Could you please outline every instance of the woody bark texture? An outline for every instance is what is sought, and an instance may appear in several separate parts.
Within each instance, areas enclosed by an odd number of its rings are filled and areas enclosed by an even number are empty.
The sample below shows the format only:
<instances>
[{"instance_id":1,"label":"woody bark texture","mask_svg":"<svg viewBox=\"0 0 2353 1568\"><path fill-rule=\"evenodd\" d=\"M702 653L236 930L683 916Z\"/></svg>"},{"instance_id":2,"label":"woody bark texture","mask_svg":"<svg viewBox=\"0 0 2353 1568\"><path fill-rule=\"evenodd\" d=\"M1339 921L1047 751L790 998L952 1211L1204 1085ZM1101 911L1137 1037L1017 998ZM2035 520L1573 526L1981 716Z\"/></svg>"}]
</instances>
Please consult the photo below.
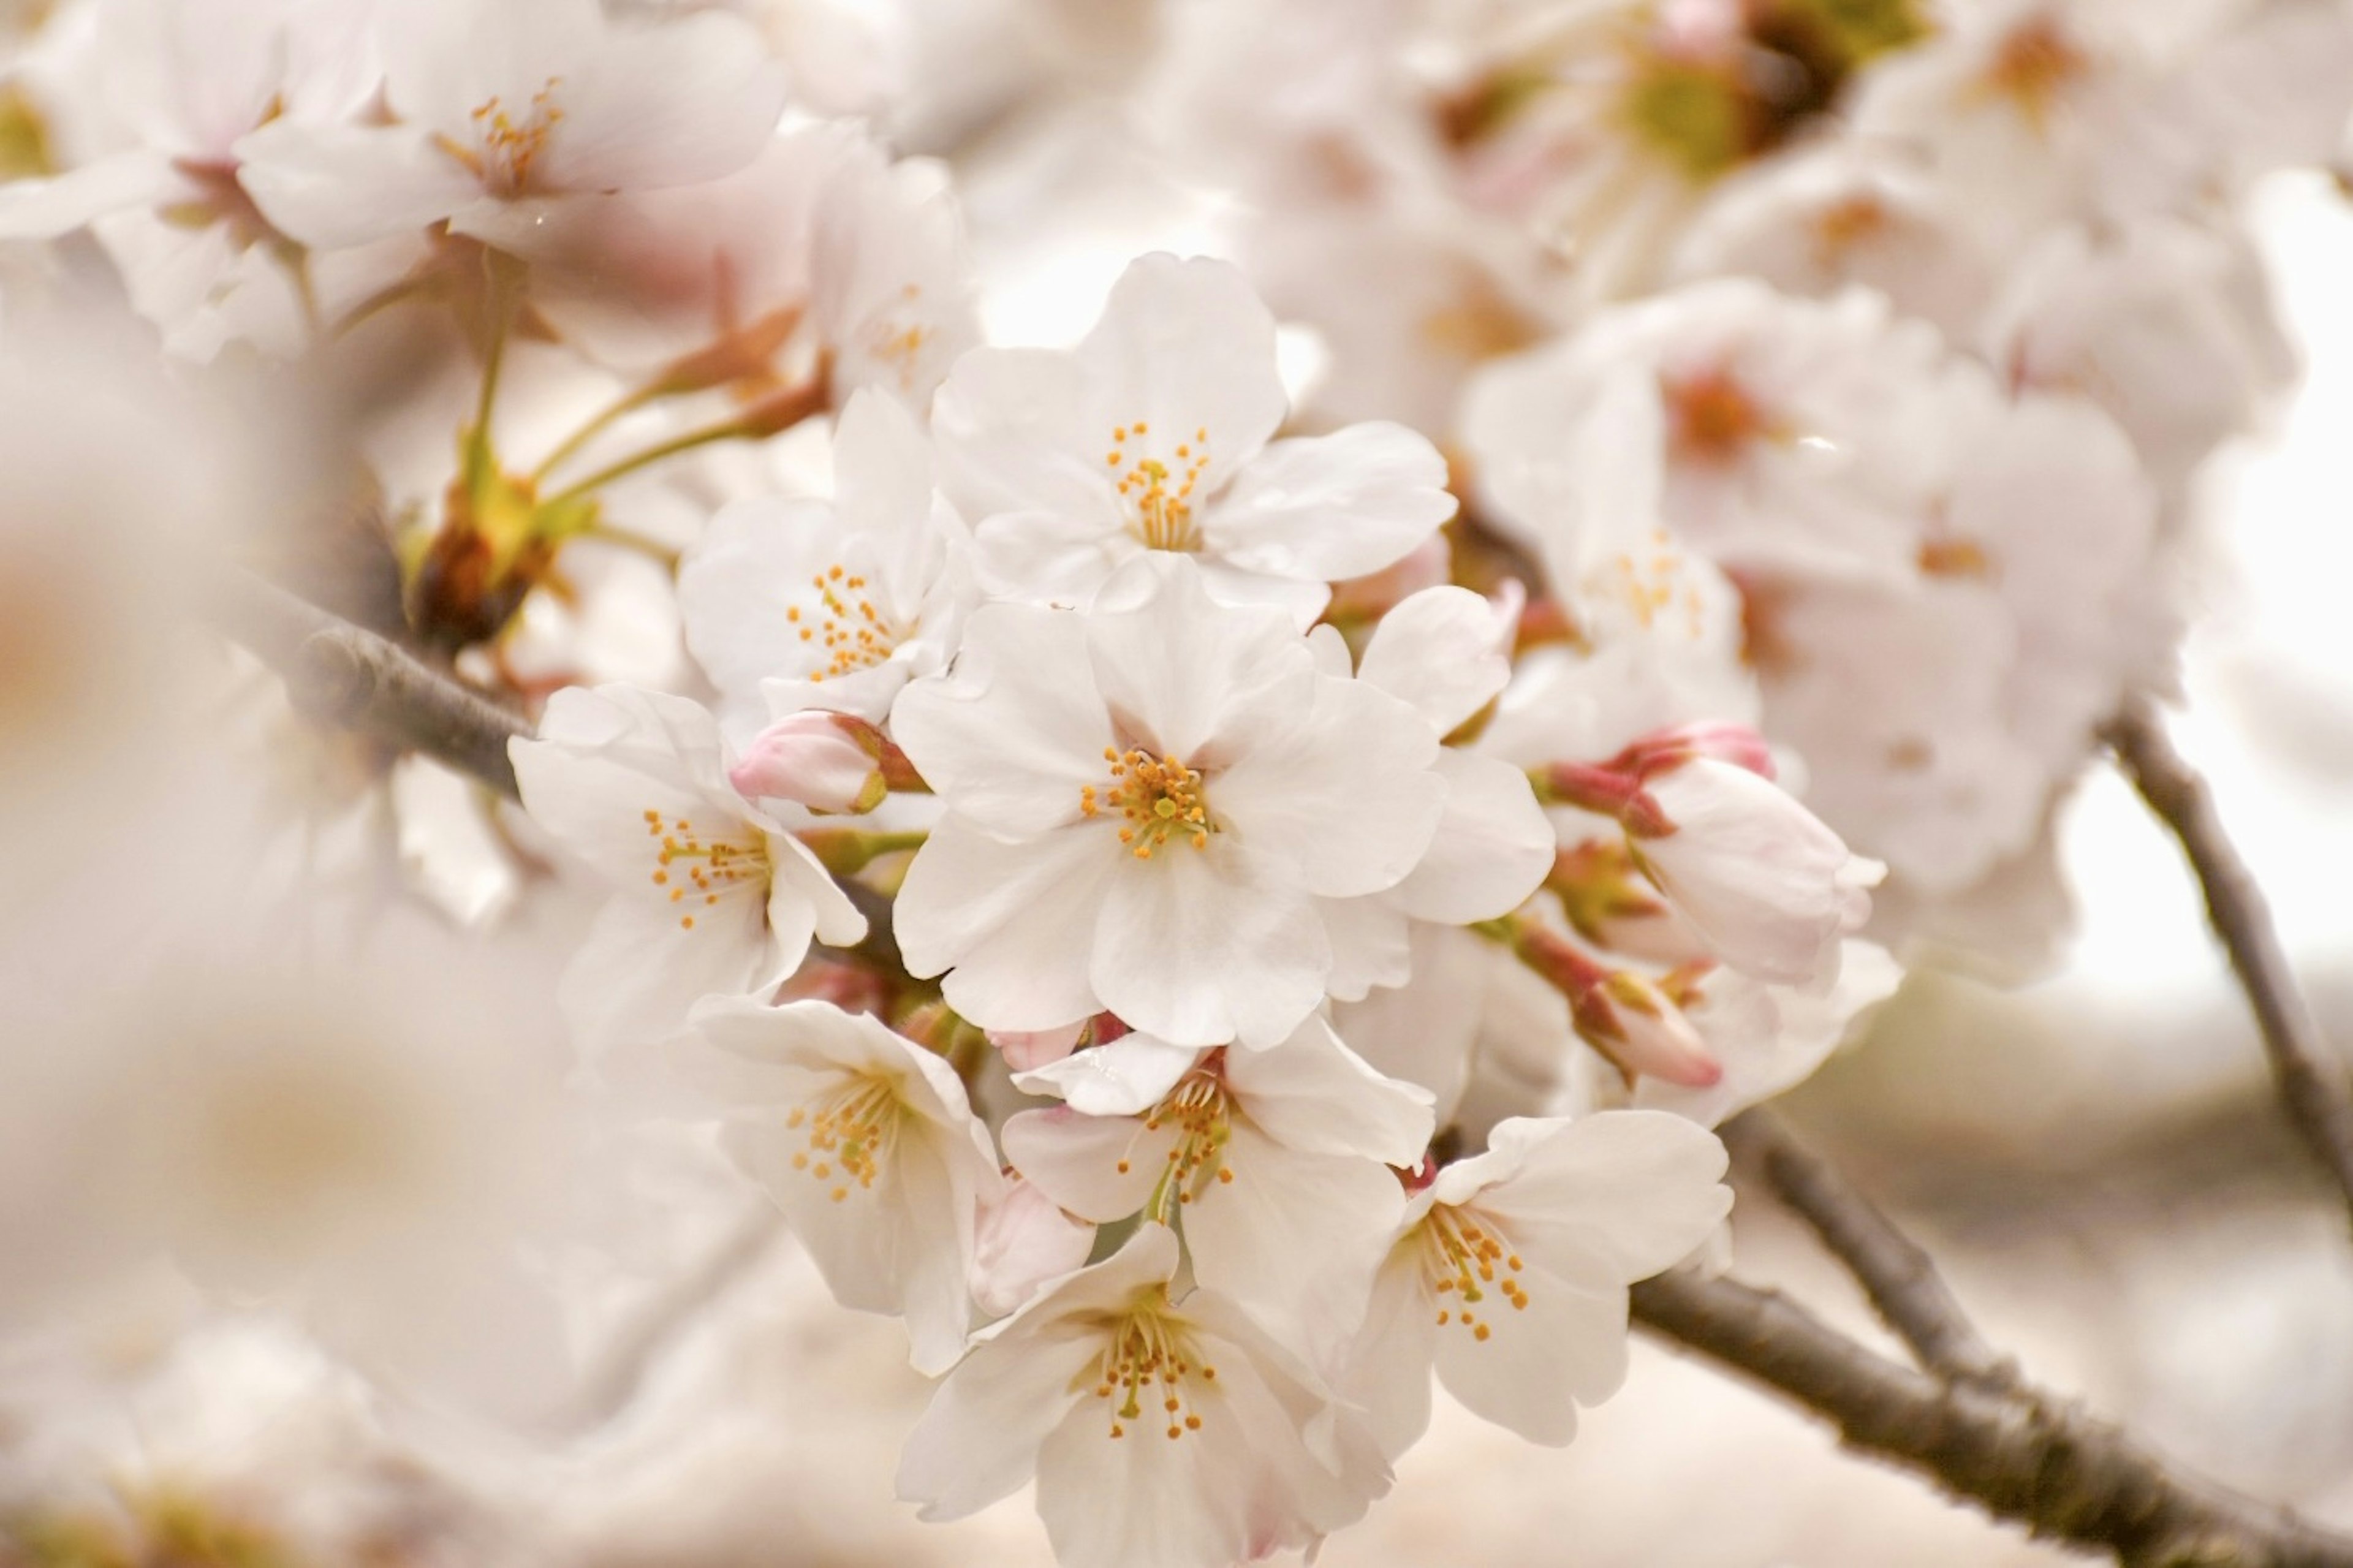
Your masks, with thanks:
<instances>
[{"instance_id":1,"label":"woody bark texture","mask_svg":"<svg viewBox=\"0 0 2353 1568\"><path fill-rule=\"evenodd\" d=\"M2119 1430L2068 1404L2028 1391L1940 1381L1869 1352L1778 1293L1725 1279L1675 1273L1634 1287L1634 1317L1652 1331L1788 1399L1832 1426L1847 1447L1924 1476L1952 1496L2036 1534L2112 1554L2124 1568L2353 1568L2353 1541L2316 1530L2292 1514L2182 1473Z\"/></svg>"},{"instance_id":2,"label":"woody bark texture","mask_svg":"<svg viewBox=\"0 0 2353 1568\"><path fill-rule=\"evenodd\" d=\"M2296 1132L2353 1208L2353 1097L2344 1059L2327 1044L2299 990L2259 885L2228 837L2206 783L2176 751L2152 706L2137 701L2104 731L2119 763L2150 808L2179 840L2203 891L2209 918L2253 1012L2280 1099Z\"/></svg>"}]
</instances>

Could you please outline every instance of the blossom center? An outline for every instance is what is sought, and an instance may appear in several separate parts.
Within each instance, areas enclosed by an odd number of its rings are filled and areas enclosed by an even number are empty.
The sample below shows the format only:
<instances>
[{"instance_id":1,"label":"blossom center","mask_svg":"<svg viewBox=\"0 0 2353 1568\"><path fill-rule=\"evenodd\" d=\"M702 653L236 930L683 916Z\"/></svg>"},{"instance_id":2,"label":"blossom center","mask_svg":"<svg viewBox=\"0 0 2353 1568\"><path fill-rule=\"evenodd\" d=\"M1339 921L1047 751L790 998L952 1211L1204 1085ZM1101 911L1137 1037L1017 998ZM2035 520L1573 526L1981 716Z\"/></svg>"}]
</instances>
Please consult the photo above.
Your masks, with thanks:
<instances>
[{"instance_id":1,"label":"blossom center","mask_svg":"<svg viewBox=\"0 0 2353 1568\"><path fill-rule=\"evenodd\" d=\"M470 148L447 136L438 139L440 145L497 194L512 197L530 189L533 164L542 157L554 127L565 118L554 98L561 79L551 77L519 112L509 110L496 94L470 111L474 144Z\"/></svg>"},{"instance_id":2,"label":"blossom center","mask_svg":"<svg viewBox=\"0 0 2353 1568\"><path fill-rule=\"evenodd\" d=\"M897 309L874 321L868 332L868 345L876 359L895 368L901 390L913 390L918 361L932 336L930 326L915 314L922 293L921 286L910 282L902 288Z\"/></svg>"},{"instance_id":3,"label":"blossom center","mask_svg":"<svg viewBox=\"0 0 2353 1568\"><path fill-rule=\"evenodd\" d=\"M1215 1070L1198 1070L1187 1075L1169 1095L1144 1119L1144 1131L1153 1132L1173 1124L1178 1136L1166 1156L1166 1168L1145 1211L1163 1223L1169 1221L1172 1194L1176 1205L1188 1204L1213 1181L1230 1184L1235 1177L1222 1158L1231 1135L1229 1102L1223 1082ZM1121 1173L1127 1172L1128 1162L1120 1161Z\"/></svg>"},{"instance_id":4,"label":"blossom center","mask_svg":"<svg viewBox=\"0 0 2353 1568\"><path fill-rule=\"evenodd\" d=\"M1196 850L1205 848L1210 834L1219 830L1208 817L1202 773L1170 756L1154 757L1140 748L1104 748L1111 776L1109 786L1083 785L1081 791L1082 816L1092 819L1116 808L1125 820L1117 836L1138 860L1148 860L1174 837L1187 838Z\"/></svg>"},{"instance_id":5,"label":"blossom center","mask_svg":"<svg viewBox=\"0 0 2353 1568\"><path fill-rule=\"evenodd\" d=\"M851 1186L869 1190L892 1157L902 1119L902 1108L894 1086L885 1078L863 1074L846 1077L829 1091L786 1114L787 1130L806 1131L806 1148L792 1154L791 1167L827 1185L832 1202L846 1202Z\"/></svg>"},{"instance_id":6,"label":"blossom center","mask_svg":"<svg viewBox=\"0 0 2353 1568\"><path fill-rule=\"evenodd\" d=\"M1517 1277L1524 1268L1523 1259L1508 1248L1507 1241L1491 1218L1454 1205L1437 1205L1421 1225L1423 1277L1434 1295L1452 1299L1453 1306L1442 1306L1436 1316L1440 1327L1458 1323L1478 1342L1487 1342L1493 1330L1474 1308L1493 1313L1487 1304L1490 1291L1501 1296L1514 1310L1525 1310L1530 1299Z\"/></svg>"},{"instance_id":7,"label":"blossom center","mask_svg":"<svg viewBox=\"0 0 2353 1568\"><path fill-rule=\"evenodd\" d=\"M1594 567L1588 584L1592 589L1628 606L1644 630L1651 629L1661 616L1680 606L1688 619L1690 634L1696 638L1703 629L1704 606L1697 584L1689 574L1687 559L1663 530L1652 530L1648 549L1619 550Z\"/></svg>"},{"instance_id":8,"label":"blossom center","mask_svg":"<svg viewBox=\"0 0 2353 1568\"><path fill-rule=\"evenodd\" d=\"M665 819L661 813L650 808L642 813L650 837L657 842L656 867L650 878L654 886L667 889L669 901L680 905L716 906L723 894L743 885L765 893L773 873L765 838L754 835L747 838L716 837L706 840L685 818ZM691 910L682 910L679 920L682 930L694 930L695 918Z\"/></svg>"},{"instance_id":9,"label":"blossom center","mask_svg":"<svg viewBox=\"0 0 2353 1568\"><path fill-rule=\"evenodd\" d=\"M1114 1321L1100 1360L1093 1394L1112 1406L1107 1436L1114 1440L1125 1436L1125 1423L1144 1418L1148 1406L1157 1405L1168 1440L1176 1440L1203 1427L1196 1398L1215 1384L1216 1369L1203 1362L1183 1321L1165 1313L1165 1287L1156 1302L1141 1306Z\"/></svg>"},{"instance_id":10,"label":"blossom center","mask_svg":"<svg viewBox=\"0 0 2353 1568\"><path fill-rule=\"evenodd\" d=\"M1739 459L1752 442L1774 433L1770 415L1727 367L1719 366L1688 375L1662 377L1662 388L1672 423L1672 439L1679 458L1711 466L1726 466Z\"/></svg>"},{"instance_id":11,"label":"blossom center","mask_svg":"<svg viewBox=\"0 0 2353 1568\"><path fill-rule=\"evenodd\" d=\"M798 627L798 637L823 664L808 675L812 683L838 678L886 662L896 648L897 635L867 593L869 580L836 563L809 580L816 595L814 605L788 606L786 619Z\"/></svg>"},{"instance_id":12,"label":"blossom center","mask_svg":"<svg viewBox=\"0 0 2353 1568\"><path fill-rule=\"evenodd\" d=\"M1167 458L1148 450L1149 423L1139 421L1132 426L1114 426L1106 458L1124 506L1129 531L1149 549L1190 552L1200 545L1193 508L1193 494L1209 462L1209 438L1205 426L1198 427L1192 439L1178 443ZM1131 461L1130 447L1137 449Z\"/></svg>"},{"instance_id":13,"label":"blossom center","mask_svg":"<svg viewBox=\"0 0 2353 1568\"><path fill-rule=\"evenodd\" d=\"M2055 19L2047 16L2031 18L2010 31L2002 40L1980 79L1985 90L2010 99L2032 126L2041 129L2058 94L2088 73L2092 61Z\"/></svg>"}]
</instances>

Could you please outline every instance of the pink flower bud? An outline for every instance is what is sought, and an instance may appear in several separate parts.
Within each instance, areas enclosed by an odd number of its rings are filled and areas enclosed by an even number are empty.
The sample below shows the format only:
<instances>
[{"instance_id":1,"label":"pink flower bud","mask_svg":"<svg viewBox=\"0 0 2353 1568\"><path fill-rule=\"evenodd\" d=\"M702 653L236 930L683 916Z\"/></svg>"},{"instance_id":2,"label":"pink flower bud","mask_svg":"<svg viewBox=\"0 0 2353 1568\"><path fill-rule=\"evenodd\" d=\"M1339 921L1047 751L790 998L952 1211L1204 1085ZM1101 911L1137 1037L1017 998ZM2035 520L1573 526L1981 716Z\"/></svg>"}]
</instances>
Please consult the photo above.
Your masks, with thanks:
<instances>
[{"instance_id":1,"label":"pink flower bud","mask_svg":"<svg viewBox=\"0 0 2353 1568\"><path fill-rule=\"evenodd\" d=\"M818 812L852 814L871 811L886 796L890 786L880 761L881 745L887 744L873 725L853 716L817 709L788 715L764 731L730 771L730 780L747 799L786 799Z\"/></svg>"},{"instance_id":2,"label":"pink flower bud","mask_svg":"<svg viewBox=\"0 0 2353 1568\"><path fill-rule=\"evenodd\" d=\"M1579 1034L1630 1077L1650 1077L1682 1088L1711 1088L1723 1077L1723 1068L1686 1015L1654 982L1631 971L1617 971L1609 977L1598 1004L1588 1010L1597 1014L1607 1012L1608 1032L1588 1029L1579 1015Z\"/></svg>"},{"instance_id":3,"label":"pink flower bud","mask_svg":"<svg viewBox=\"0 0 2353 1568\"><path fill-rule=\"evenodd\" d=\"M1700 757L1659 775L1646 790L1668 825L1667 833L1638 837L1632 847L1643 872L1725 964L1758 978L1782 984L1809 984L1837 963L1840 940L1861 927L1871 910L1869 889L1884 871L1877 863L1852 855L1839 837L1786 793L1746 769Z\"/></svg>"},{"instance_id":4,"label":"pink flower bud","mask_svg":"<svg viewBox=\"0 0 2353 1568\"><path fill-rule=\"evenodd\" d=\"M1656 731L1637 739L1607 765L1612 770L1629 773L1644 782L1693 760L1703 759L1734 764L1768 780L1777 776L1770 751L1761 735L1746 725L1710 721Z\"/></svg>"},{"instance_id":5,"label":"pink flower bud","mask_svg":"<svg viewBox=\"0 0 2353 1568\"><path fill-rule=\"evenodd\" d=\"M1629 1076L1650 1076L1683 1087L1704 1088L1717 1082L1723 1069L1689 1018L1658 984L1634 972L1609 969L1587 954L1567 937L1524 920L1513 928L1513 946L1519 957L1567 996L1576 1033Z\"/></svg>"}]
</instances>

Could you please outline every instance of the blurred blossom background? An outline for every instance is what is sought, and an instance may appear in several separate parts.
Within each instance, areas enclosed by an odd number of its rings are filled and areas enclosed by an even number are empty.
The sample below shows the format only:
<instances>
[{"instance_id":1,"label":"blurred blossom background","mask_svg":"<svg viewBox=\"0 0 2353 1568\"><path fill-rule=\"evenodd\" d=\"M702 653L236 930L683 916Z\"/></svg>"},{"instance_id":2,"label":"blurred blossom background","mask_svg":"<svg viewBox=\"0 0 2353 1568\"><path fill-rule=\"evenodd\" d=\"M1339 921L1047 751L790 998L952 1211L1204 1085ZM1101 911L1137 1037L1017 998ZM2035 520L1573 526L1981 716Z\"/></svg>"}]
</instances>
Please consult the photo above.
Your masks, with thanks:
<instances>
[{"instance_id":1,"label":"blurred blossom background","mask_svg":"<svg viewBox=\"0 0 2353 1568\"><path fill-rule=\"evenodd\" d=\"M417 628L419 562L392 521L442 518L474 394L481 302L443 277L436 313L371 307L377 291L433 267L393 240L343 248L294 284L200 121L241 91L288 127L322 110L290 87L238 81L195 35L236 6L59 0L0 8L0 1565L673 1564L1050 1563L1027 1496L935 1526L892 1497L895 1458L927 1397L895 1323L837 1308L809 1259L701 1121L644 1120L625 1063L585 1071L556 996L598 906L534 822L432 759L307 717L270 664L217 629L249 611L248 567L375 631ZM1539 58L1574 79L1536 110L1568 123L1630 57L1593 27L1630 7L1463 0L1266 6L1214 0L607 0L614 28L735 15L779 63L797 124L846 124L955 196L981 342L1074 345L1132 258L1157 249L1238 261L1277 316L1281 374L1303 428L1395 418L1467 461L1456 410L1471 368L1685 277L1769 272L1727 186L1673 193L1637 168L1546 176L1546 153L1475 129ZM2052 805L2046 850L2073 914L2027 869L1967 910L1970 941L1918 924L1903 989L1784 1109L1933 1250L1987 1333L2031 1371L2207 1474L2353 1529L2353 1264L2341 1210L2284 1128L2255 1035L2177 847L2112 766L2094 760ZM2256 128L2295 144L2229 195L2232 284L2274 313L2208 451L2154 480L2185 623L2173 730L2258 877L2327 1035L2353 1040L2353 622L2342 604L2353 570L2353 208L2333 170L2352 102L2248 45L2221 119L2279 89L2337 129ZM1563 1450L1534 1447L1438 1397L1431 1432L1366 1519L1323 1549L1324 1564L2019 1565L2078 1560L1841 1450L1826 1428L1640 1334L1628 1382ZM451 633L451 668L519 700L608 679L707 696L687 656L668 567L727 498L822 491L831 466L823 418L612 479L605 521L568 542L496 646ZM627 383L573 361L617 252L569 233L585 271L506 345L500 442L536 460ZM1743 1197L1731 1261L1875 1345L1891 1345L1852 1285L1779 1209ZM2021 268L2026 232L1926 247L1907 262L1905 312L1982 345L1968 266ZM2124 384L2163 383L2118 419L2138 441L2221 373L2137 317L2104 351ZM2201 2L2161 6L2190 57L2223 60L2255 17L2353 15ZM772 388L866 342L796 307ZM1957 35L2017 5L1886 6ZM2144 8L2069 3L2088 26L2163 32ZM104 166L139 196L54 186L59 172ZM1835 132L1737 154L1828 160ZM2077 152L2007 150L2022 184ZM366 79L351 125L387 118ZM154 196L147 153L188 187Z\"/></svg>"}]
</instances>

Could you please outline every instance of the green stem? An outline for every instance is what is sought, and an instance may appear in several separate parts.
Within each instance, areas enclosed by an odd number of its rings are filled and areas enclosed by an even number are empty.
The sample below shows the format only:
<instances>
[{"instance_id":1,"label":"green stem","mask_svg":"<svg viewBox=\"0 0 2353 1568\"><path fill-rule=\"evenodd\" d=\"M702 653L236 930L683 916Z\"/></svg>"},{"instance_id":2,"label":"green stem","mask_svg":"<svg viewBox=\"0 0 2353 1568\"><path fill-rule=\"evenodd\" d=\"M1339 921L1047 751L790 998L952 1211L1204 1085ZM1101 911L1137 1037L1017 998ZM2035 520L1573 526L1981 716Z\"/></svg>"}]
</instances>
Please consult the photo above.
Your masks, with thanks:
<instances>
[{"instance_id":1,"label":"green stem","mask_svg":"<svg viewBox=\"0 0 2353 1568\"><path fill-rule=\"evenodd\" d=\"M530 477L534 486L543 483L550 473L617 420L654 400L659 394L653 385L641 386L607 405L568 436L542 460Z\"/></svg>"},{"instance_id":2,"label":"green stem","mask_svg":"<svg viewBox=\"0 0 2353 1568\"><path fill-rule=\"evenodd\" d=\"M485 252L484 264L490 281L491 312L489 334L477 410L472 427L472 439L486 454L490 449L491 415L502 369L505 347L510 327L513 292L510 275L494 252Z\"/></svg>"},{"instance_id":3,"label":"green stem","mask_svg":"<svg viewBox=\"0 0 2353 1568\"><path fill-rule=\"evenodd\" d=\"M649 556L675 573L680 563L681 551L640 533L596 521L579 528L572 536L603 542Z\"/></svg>"},{"instance_id":4,"label":"green stem","mask_svg":"<svg viewBox=\"0 0 2353 1568\"><path fill-rule=\"evenodd\" d=\"M750 434L741 421L731 421L685 433L603 468L556 493L541 504L551 508L573 500L614 480L669 457L703 445Z\"/></svg>"}]
</instances>

